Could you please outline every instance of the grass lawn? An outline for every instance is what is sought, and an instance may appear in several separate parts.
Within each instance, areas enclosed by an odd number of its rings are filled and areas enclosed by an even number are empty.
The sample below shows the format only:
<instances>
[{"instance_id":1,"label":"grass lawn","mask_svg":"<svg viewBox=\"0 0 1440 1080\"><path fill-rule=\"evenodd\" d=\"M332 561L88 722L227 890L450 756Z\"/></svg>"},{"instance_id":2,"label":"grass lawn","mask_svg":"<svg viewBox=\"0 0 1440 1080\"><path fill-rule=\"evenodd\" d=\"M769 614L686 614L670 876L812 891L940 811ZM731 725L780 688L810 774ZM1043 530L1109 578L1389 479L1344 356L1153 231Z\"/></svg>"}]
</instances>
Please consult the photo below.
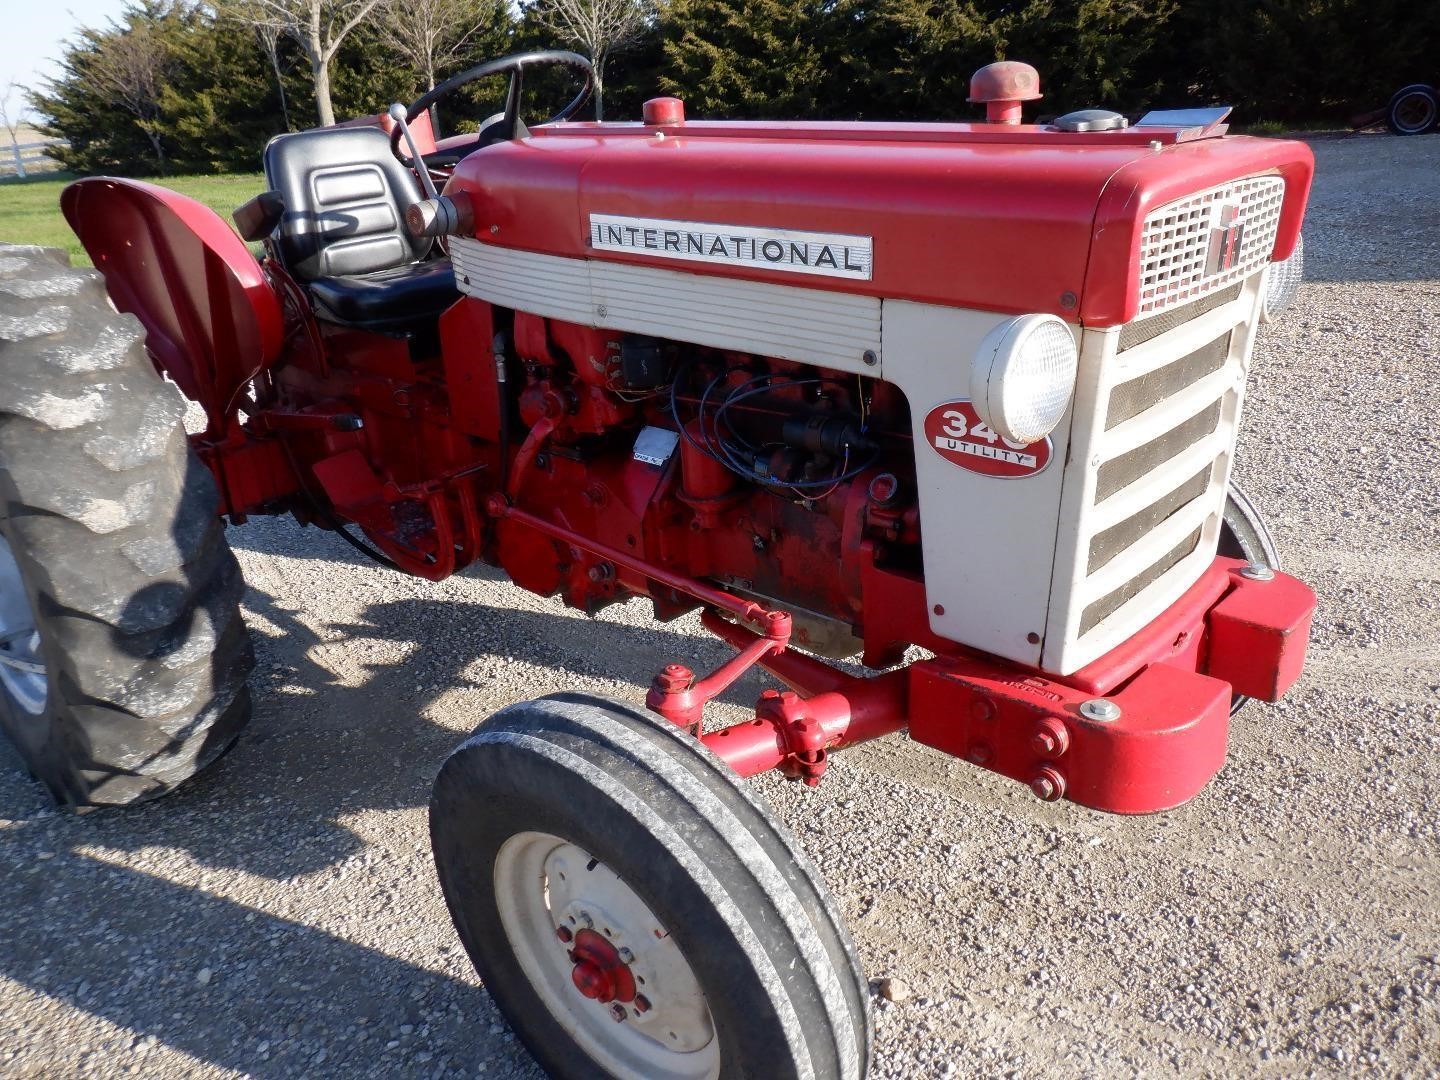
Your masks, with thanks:
<instances>
[{"instance_id":1,"label":"grass lawn","mask_svg":"<svg viewBox=\"0 0 1440 1080\"><path fill-rule=\"evenodd\" d=\"M62 216L59 206L60 191L73 177L63 175L58 179L50 178L0 181L0 241L58 247L68 251L75 265L90 265L90 261ZM212 208L229 224L231 211L265 188L261 174L224 174L209 176L182 176L154 178L150 181L195 198Z\"/></svg>"}]
</instances>

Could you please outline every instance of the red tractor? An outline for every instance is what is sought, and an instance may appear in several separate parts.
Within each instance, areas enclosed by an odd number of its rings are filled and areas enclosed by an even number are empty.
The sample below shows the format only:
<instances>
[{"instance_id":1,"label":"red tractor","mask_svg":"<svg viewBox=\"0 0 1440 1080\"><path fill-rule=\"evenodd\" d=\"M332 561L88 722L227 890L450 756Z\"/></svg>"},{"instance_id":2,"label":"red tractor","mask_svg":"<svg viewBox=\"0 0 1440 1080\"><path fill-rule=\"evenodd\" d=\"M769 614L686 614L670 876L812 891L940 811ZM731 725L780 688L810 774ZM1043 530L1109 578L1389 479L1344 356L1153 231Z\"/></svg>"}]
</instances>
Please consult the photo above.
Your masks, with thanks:
<instances>
[{"instance_id":1,"label":"red tractor","mask_svg":"<svg viewBox=\"0 0 1440 1080\"><path fill-rule=\"evenodd\" d=\"M274 138L263 155L269 190L235 213L243 239L197 202L148 183L96 177L67 187L62 208L100 272L75 271L37 249L0 249L0 714L29 766L62 803L117 806L163 794L223 753L245 722L250 651L238 610L242 583L221 526L280 512L335 532L385 567L437 580L480 560L500 567L520 586L587 611L646 596L661 621L694 611L737 655L710 674L662 656L644 707L570 692L510 706L485 721L441 766L430 810L434 859L461 940L516 1033L554 1075L862 1077L870 1059L869 989L835 906L789 835L740 780L771 769L814 786L838 747L898 732L1025 784L1039 798L1132 815L1176 807L1222 767L1229 718L1248 697L1274 702L1299 676L1315 597L1280 570L1267 529L1230 477L1255 332L1295 295L1312 156L1301 143L1226 136L1222 113L1072 113L1044 126L1019 123L1019 103L1039 95L1033 69L1008 63L981 70L971 88L991 122L968 124L687 122L680 100L652 99L641 122L576 122L591 80L582 57L551 51L506 58L463 72L381 125L308 131ZM471 135L436 146L417 122L434 101L497 72L511 76L506 108ZM528 128L520 112L522 74L544 64L569 68L585 86L551 122ZM748 723L708 729L704 706L756 664L787 688L762 692ZM182 396L204 413L203 430L185 434Z\"/></svg>"}]
</instances>

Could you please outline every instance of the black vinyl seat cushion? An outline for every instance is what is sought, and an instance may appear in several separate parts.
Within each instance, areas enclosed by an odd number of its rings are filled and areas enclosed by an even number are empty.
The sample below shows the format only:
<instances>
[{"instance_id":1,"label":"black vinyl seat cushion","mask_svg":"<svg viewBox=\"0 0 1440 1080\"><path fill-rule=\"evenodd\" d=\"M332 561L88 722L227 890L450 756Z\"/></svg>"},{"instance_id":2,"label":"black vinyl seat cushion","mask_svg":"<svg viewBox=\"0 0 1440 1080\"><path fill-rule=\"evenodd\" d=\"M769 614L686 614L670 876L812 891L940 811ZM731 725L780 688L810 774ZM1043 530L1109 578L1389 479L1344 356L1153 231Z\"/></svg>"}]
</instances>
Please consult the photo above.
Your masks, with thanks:
<instances>
[{"instance_id":1,"label":"black vinyl seat cushion","mask_svg":"<svg viewBox=\"0 0 1440 1080\"><path fill-rule=\"evenodd\" d=\"M450 260L442 259L404 265L363 275L320 277L307 282L312 298L323 315L334 321L370 327L400 326L415 320L435 318L459 298Z\"/></svg>"},{"instance_id":2,"label":"black vinyl seat cushion","mask_svg":"<svg viewBox=\"0 0 1440 1080\"><path fill-rule=\"evenodd\" d=\"M403 328L406 323L433 318L459 298L448 258L431 259L432 240L411 235L405 225L405 211L422 197L416 176L393 157L388 136L376 127L321 129L278 136L266 146L264 161L267 180L285 207L274 235L276 251L292 278L308 288L318 316L334 321L378 328Z\"/></svg>"}]
</instances>

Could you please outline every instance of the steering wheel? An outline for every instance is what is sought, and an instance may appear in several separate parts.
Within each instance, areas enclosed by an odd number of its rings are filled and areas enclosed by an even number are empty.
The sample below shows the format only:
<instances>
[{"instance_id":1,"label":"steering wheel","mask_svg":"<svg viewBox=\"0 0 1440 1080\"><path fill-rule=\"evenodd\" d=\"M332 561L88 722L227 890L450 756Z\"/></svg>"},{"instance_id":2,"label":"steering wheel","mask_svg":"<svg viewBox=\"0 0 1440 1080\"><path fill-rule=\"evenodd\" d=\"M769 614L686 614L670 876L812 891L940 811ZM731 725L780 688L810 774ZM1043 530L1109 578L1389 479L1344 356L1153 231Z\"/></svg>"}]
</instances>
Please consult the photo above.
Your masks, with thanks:
<instances>
[{"instance_id":1,"label":"steering wheel","mask_svg":"<svg viewBox=\"0 0 1440 1080\"><path fill-rule=\"evenodd\" d=\"M555 65L579 70L584 78L584 86L572 100L546 122L551 123L570 119L589 101L594 87L594 75L590 61L577 53L561 50L546 50L516 54L489 61L456 74L422 95L408 106L406 120L408 125L432 105L461 87L483 78L506 72L511 73L504 112L487 121L482 132L487 142L511 138L526 129L519 115L524 67L539 65ZM402 131L398 124L391 129L390 138L392 153L406 168L414 168L416 163L401 150Z\"/></svg>"}]
</instances>

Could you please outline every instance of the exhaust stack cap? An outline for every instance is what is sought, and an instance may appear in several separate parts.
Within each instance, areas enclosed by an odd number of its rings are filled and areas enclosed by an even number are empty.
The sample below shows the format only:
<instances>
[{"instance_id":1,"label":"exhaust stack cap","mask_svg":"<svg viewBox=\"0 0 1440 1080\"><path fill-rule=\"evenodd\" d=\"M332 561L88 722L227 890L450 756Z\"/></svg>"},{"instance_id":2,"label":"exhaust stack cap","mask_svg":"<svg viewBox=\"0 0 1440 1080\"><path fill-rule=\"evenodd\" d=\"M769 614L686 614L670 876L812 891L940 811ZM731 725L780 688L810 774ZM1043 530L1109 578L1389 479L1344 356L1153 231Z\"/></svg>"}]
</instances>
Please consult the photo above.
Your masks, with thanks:
<instances>
[{"instance_id":1,"label":"exhaust stack cap","mask_svg":"<svg viewBox=\"0 0 1440 1080\"><path fill-rule=\"evenodd\" d=\"M1021 105L1023 101L1038 100L1041 96L1039 74L1033 66L1019 61L999 61L976 70L971 80L969 102L987 104L987 123L1019 124L1021 120Z\"/></svg>"},{"instance_id":2,"label":"exhaust stack cap","mask_svg":"<svg viewBox=\"0 0 1440 1080\"><path fill-rule=\"evenodd\" d=\"M642 107L642 117L644 124L651 126L663 126L683 124L685 120L684 102L678 97L657 97L645 101Z\"/></svg>"}]
</instances>

